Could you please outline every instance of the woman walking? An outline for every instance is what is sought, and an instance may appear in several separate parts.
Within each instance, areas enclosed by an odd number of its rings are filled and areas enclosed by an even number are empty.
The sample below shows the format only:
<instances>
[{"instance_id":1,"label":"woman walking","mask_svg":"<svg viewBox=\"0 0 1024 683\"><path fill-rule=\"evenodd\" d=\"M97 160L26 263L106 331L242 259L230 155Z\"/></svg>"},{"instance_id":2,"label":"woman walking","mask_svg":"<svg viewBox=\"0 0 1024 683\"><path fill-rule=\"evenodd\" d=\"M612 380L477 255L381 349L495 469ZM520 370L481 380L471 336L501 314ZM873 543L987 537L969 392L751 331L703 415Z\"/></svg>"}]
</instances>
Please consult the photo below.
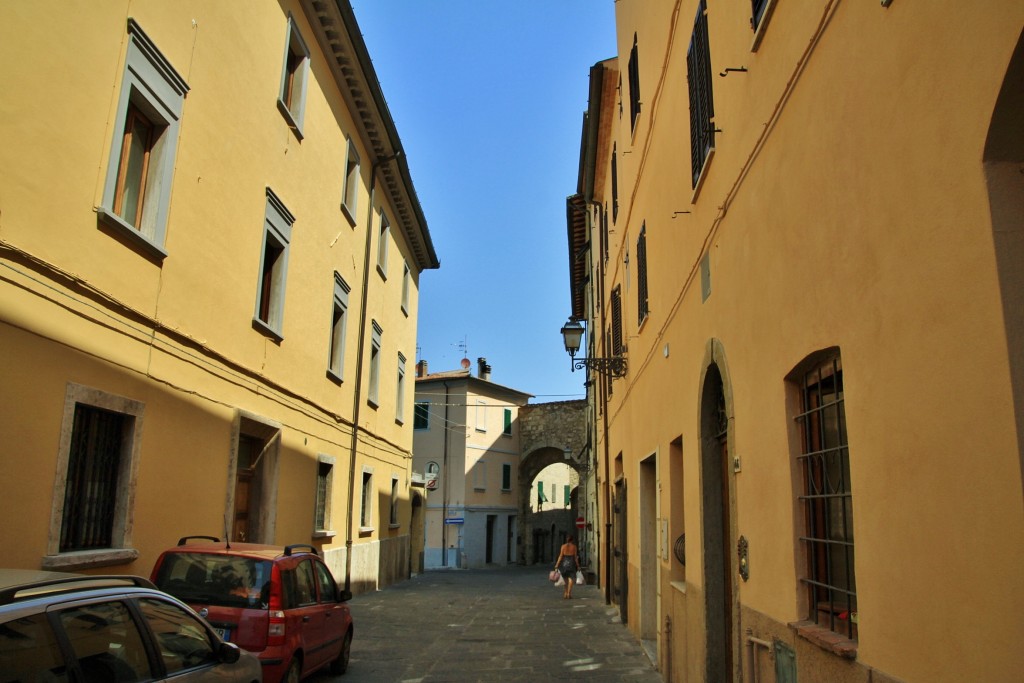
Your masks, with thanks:
<instances>
[{"instance_id":1,"label":"woman walking","mask_svg":"<svg viewBox=\"0 0 1024 683\"><path fill-rule=\"evenodd\" d=\"M571 599L576 573L580 568L578 557L578 550L572 535L567 535L565 543L561 546L559 556L556 562L555 568L561 575L564 581L565 588L563 596L563 599Z\"/></svg>"}]
</instances>

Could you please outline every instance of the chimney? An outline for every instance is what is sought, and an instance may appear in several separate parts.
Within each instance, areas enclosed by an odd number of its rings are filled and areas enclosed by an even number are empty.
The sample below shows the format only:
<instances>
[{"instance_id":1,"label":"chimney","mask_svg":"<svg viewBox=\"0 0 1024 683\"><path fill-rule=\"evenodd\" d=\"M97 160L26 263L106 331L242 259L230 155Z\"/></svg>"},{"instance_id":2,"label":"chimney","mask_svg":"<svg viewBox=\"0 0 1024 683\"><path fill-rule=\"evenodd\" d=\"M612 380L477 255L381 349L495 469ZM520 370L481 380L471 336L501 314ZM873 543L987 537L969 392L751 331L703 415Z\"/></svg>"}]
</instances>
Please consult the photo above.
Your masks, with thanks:
<instances>
[{"instance_id":1,"label":"chimney","mask_svg":"<svg viewBox=\"0 0 1024 683\"><path fill-rule=\"evenodd\" d=\"M428 364L426 360L420 360L416 365L416 377L421 378L426 377L428 373Z\"/></svg>"},{"instance_id":2,"label":"chimney","mask_svg":"<svg viewBox=\"0 0 1024 683\"><path fill-rule=\"evenodd\" d=\"M487 364L485 357L479 357L477 361L478 365L478 378L489 381L491 372L491 366Z\"/></svg>"}]
</instances>

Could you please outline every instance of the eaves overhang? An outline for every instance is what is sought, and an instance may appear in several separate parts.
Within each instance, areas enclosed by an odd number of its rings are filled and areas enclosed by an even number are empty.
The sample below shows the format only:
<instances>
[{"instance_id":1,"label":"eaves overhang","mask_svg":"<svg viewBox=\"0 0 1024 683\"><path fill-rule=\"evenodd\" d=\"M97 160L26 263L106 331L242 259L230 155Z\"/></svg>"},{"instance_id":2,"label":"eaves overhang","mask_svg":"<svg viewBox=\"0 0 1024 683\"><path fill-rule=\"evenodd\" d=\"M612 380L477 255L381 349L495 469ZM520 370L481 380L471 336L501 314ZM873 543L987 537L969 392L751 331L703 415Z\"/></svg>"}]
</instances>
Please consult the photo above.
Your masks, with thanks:
<instances>
[{"instance_id":1,"label":"eaves overhang","mask_svg":"<svg viewBox=\"0 0 1024 683\"><path fill-rule=\"evenodd\" d=\"M302 0L301 5L316 35L317 42L325 56L336 84L355 120L360 138L372 153L373 165L396 213L391 224L397 224L409 244L419 270L435 269L440 266L423 211L416 194L404 150L349 0Z\"/></svg>"}]
</instances>

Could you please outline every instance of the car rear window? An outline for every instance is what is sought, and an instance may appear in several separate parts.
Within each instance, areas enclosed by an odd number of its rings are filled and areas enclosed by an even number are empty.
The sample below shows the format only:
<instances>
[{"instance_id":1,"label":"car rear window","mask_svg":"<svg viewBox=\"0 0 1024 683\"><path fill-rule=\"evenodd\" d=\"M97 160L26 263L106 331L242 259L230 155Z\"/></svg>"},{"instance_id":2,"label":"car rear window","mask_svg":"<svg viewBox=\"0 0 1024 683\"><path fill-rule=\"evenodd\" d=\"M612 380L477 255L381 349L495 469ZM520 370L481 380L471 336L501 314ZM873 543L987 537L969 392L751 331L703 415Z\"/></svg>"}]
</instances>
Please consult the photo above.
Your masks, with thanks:
<instances>
[{"instance_id":1,"label":"car rear window","mask_svg":"<svg viewBox=\"0 0 1024 683\"><path fill-rule=\"evenodd\" d=\"M166 554L154 582L162 590L187 603L267 610L272 566L271 561L215 554L174 552Z\"/></svg>"}]
</instances>

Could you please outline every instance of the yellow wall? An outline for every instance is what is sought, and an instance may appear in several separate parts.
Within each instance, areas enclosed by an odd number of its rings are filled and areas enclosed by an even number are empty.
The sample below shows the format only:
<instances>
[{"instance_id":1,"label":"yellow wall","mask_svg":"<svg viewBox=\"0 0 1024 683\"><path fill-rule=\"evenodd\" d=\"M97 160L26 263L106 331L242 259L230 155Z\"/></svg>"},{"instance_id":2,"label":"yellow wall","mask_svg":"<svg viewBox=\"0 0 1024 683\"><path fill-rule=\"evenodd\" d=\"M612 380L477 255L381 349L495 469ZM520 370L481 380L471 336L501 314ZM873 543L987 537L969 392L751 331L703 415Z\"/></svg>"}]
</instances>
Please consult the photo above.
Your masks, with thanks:
<instances>
[{"instance_id":1,"label":"yellow wall","mask_svg":"<svg viewBox=\"0 0 1024 683\"><path fill-rule=\"evenodd\" d=\"M420 268L379 178L370 205L372 150L365 144L299 2L219 3L142 1L127 3L10 3L0 11L6 31L0 50L0 88L19 97L3 99L4 143L0 148L0 339L5 359L0 369L4 476L0 496L17 502L18 518L2 525L10 566L38 567L46 551L65 387L69 381L145 403L145 416L133 509L136 561L115 570L147 574L157 553L185 534L223 534L233 423L241 410L281 425L281 444L275 541L311 542L318 454L334 457L333 538L315 541L329 551L343 552L357 377L362 373L353 524L358 525L359 473L365 464L375 468L383 527L356 539L357 546L408 535L418 282ZM180 123L163 259L148 256L98 221L95 208L101 205L125 62L128 16L134 19L189 86ZM293 216L281 342L253 329L268 186ZM312 54L301 141L276 107L290 15ZM326 377L335 270L350 286L343 383ZM354 139L362 164L355 225L351 226L340 211L347 134ZM366 405L371 319L383 328L378 407ZM376 269L380 207L392 218L386 279ZM388 529L391 473L401 474L401 529ZM399 352L406 356L404 421L397 423L395 400ZM360 302L368 296L363 367L358 368ZM403 261L412 269L408 310L401 310ZM363 263L368 231L371 237L370 264Z\"/></svg>"},{"instance_id":2,"label":"yellow wall","mask_svg":"<svg viewBox=\"0 0 1024 683\"><path fill-rule=\"evenodd\" d=\"M658 563L662 583L659 631L670 614L676 629L692 628L673 653L674 680L702 680L703 598L699 405L706 350L713 339L723 348L731 398L730 455L742 459L734 485L733 543L740 534L750 542L750 581L732 577L737 588L736 633L743 633L738 606L766 617L778 636L795 637L786 624L805 618L800 585L798 482L791 460L799 446L784 378L809 353L836 345L842 352L852 476L860 630L857 664L906 681L1010 680L1019 660L1012 649L1024 597L1016 575L1024 540L1018 439L982 154L997 94L1024 22L1024 6L1006 0L966 13L954 2L877 4L849 2L777 3L756 52L751 50L750 3L714 2L708 13L717 146L698 193L690 188L686 59L697 2L617 2L618 44L624 114L607 108L617 149L619 210L605 273L605 316L610 287L621 284L629 375L615 383L608 410L611 436L598 452L623 453L629 496L630 575L640 576L638 460L658 452L662 490L659 517L670 520L670 540L687 533L686 611L665 584L681 570L674 559ZM650 317L637 328L635 242L646 222ZM638 38L642 108L635 133L630 134L627 66L635 32ZM701 302L700 258L710 254L711 296ZM631 582L628 623L639 634L639 588ZM594 192L612 215L609 178ZM607 171L611 142L596 163ZM681 435L681 455L668 447ZM748 68L719 77L725 67Z\"/></svg>"}]
</instances>

